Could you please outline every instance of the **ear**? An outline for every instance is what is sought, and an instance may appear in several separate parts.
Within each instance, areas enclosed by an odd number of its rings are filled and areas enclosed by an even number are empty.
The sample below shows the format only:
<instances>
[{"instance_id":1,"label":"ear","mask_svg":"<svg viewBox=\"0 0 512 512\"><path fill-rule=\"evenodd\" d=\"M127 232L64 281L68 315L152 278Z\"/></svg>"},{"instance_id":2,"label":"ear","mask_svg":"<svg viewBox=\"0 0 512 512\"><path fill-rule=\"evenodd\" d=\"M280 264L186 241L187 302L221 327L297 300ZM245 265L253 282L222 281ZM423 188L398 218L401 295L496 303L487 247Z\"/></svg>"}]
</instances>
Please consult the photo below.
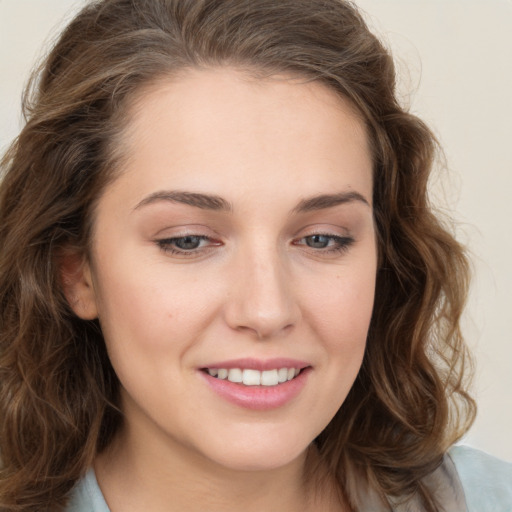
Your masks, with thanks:
<instances>
[{"instance_id":1,"label":"ear","mask_svg":"<svg viewBox=\"0 0 512 512\"><path fill-rule=\"evenodd\" d=\"M98 315L96 299L90 266L84 255L80 254L78 251L62 250L57 257L59 271L64 294L71 308L79 318L86 320L91 320L96 319Z\"/></svg>"}]
</instances>

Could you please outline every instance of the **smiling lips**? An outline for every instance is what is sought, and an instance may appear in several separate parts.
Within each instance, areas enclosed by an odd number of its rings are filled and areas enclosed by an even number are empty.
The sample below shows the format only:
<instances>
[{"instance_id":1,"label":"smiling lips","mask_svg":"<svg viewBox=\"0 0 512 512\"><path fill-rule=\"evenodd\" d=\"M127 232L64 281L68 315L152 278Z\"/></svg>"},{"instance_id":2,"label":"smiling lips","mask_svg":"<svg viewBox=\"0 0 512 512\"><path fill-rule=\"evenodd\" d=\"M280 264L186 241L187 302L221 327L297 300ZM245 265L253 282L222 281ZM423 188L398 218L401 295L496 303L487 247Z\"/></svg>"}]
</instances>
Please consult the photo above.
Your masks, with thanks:
<instances>
[{"instance_id":1,"label":"smiling lips","mask_svg":"<svg viewBox=\"0 0 512 512\"><path fill-rule=\"evenodd\" d=\"M249 409L258 410L274 409L285 405L298 395L305 385L312 368L309 364L294 360L282 359L262 362L250 359L246 359L220 363L216 363L211 366L201 368L201 373L212 390L226 400L238 406Z\"/></svg>"},{"instance_id":2,"label":"smiling lips","mask_svg":"<svg viewBox=\"0 0 512 512\"><path fill-rule=\"evenodd\" d=\"M209 375L218 379L227 380L233 383L240 383L246 386L275 386L291 380L301 372L300 368L291 368L283 367L283 368L261 371L254 369L228 368L211 368L207 369Z\"/></svg>"}]
</instances>

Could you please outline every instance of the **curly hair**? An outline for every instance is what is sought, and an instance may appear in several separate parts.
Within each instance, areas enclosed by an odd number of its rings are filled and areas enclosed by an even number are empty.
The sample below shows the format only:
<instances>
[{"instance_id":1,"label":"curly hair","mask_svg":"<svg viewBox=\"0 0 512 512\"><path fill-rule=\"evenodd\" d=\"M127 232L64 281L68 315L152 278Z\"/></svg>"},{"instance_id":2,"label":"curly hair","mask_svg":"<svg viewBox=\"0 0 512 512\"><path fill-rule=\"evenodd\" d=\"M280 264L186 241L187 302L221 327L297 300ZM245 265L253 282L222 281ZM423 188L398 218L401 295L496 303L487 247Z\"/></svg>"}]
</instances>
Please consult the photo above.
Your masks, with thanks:
<instances>
[{"instance_id":1,"label":"curly hair","mask_svg":"<svg viewBox=\"0 0 512 512\"><path fill-rule=\"evenodd\" d=\"M99 323L77 318L63 295L58 259L70 248L87 256L95 205L106 185L114 179L124 152L120 140L131 98L145 85L188 68L231 66L261 77L284 73L323 83L355 106L365 121L373 155L375 221L377 228L379 260L375 303L362 367L345 403L314 443L342 492L357 510L357 497L348 475L356 473L387 503L416 496L429 512L439 510L434 491L423 480L440 465L446 449L468 429L475 415L475 404L466 391L469 360L459 325L468 285L468 265L463 249L429 204L427 185L439 145L425 124L402 108L396 99L394 63L388 51L370 31L354 5L346 0L104 0L90 2L72 21L27 87L24 103L26 125L1 162L0 211L0 509L18 512L57 510L65 504L67 494L91 464L96 454L108 446L123 420L118 407L118 380L109 362Z\"/></svg>"}]
</instances>

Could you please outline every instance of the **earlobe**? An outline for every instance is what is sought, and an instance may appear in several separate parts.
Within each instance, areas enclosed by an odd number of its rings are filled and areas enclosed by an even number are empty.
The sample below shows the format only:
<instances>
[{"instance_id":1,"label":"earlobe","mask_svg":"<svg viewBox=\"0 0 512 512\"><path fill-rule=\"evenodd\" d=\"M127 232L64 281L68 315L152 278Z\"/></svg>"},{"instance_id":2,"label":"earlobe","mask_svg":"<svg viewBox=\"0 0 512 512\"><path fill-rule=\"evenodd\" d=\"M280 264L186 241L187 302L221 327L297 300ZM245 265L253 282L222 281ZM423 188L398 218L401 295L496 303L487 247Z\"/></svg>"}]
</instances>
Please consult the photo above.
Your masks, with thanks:
<instances>
[{"instance_id":1,"label":"earlobe","mask_svg":"<svg viewBox=\"0 0 512 512\"><path fill-rule=\"evenodd\" d=\"M78 253L62 252L58 257L58 263L63 291L68 303L77 316L85 320L92 320L97 318L98 314L95 295L90 266L85 257Z\"/></svg>"}]
</instances>

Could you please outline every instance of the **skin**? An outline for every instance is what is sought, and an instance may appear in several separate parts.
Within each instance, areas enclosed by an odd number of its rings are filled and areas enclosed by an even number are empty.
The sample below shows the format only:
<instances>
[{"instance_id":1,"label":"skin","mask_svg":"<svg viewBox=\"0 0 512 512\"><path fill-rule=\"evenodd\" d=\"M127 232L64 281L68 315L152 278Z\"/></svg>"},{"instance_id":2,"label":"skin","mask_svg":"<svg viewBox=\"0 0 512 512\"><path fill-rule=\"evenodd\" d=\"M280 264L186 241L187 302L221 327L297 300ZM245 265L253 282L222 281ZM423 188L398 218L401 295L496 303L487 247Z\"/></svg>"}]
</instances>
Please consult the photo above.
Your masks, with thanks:
<instances>
[{"instance_id":1,"label":"skin","mask_svg":"<svg viewBox=\"0 0 512 512\"><path fill-rule=\"evenodd\" d=\"M282 77L258 81L232 69L192 70L177 80L165 79L151 85L131 106L123 146L127 156L121 175L106 188L97 205L90 258L66 291L76 313L83 318L99 318L112 363L120 380L125 424L109 451L97 458L95 467L99 484L112 511L153 510L207 511L256 510L341 510L328 493L315 503L314 490L303 482L306 451L343 403L360 368L373 306L377 255L372 208L372 163L363 124L349 104L325 86ZM311 369L299 394L282 407L258 412L230 403L212 391L200 370L211 362L248 357L265 360L280 356L306 361ZM153 196L164 191L183 191L219 196L230 206L224 210L207 209ZM308 197L342 194L345 202L333 201L298 211ZM199 247L173 254L185 236L201 236Z\"/></svg>"}]
</instances>

